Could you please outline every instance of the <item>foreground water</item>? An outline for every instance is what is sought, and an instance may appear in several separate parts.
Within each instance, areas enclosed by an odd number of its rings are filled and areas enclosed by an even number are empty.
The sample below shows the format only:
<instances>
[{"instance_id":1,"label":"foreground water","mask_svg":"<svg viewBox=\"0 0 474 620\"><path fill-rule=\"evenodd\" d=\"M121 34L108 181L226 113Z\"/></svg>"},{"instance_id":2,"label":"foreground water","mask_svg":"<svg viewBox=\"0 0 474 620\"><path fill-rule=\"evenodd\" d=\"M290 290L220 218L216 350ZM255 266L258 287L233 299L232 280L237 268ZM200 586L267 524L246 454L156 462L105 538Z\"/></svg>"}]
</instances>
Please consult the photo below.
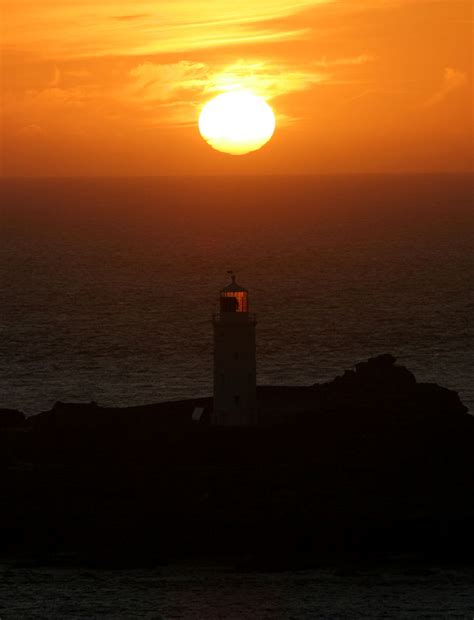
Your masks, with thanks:
<instances>
[{"instance_id":1,"label":"foreground water","mask_svg":"<svg viewBox=\"0 0 474 620\"><path fill-rule=\"evenodd\" d=\"M0 613L3 620L28 620L72 618L93 619L136 618L154 620L218 620L247 620L366 618L472 618L474 614L473 569L407 567L403 568L369 568L352 571L317 570L268 574L238 574L224 567L180 565L153 570L106 571L69 569L0 567Z\"/></svg>"},{"instance_id":2,"label":"foreground water","mask_svg":"<svg viewBox=\"0 0 474 620\"><path fill-rule=\"evenodd\" d=\"M363 358L389 351L416 373L418 380L435 381L459 391L464 402L474 411L472 324L472 290L474 231L472 211L472 176L465 175L144 179L2 180L0 184L0 406L21 408L31 414L48 408L57 400L95 400L104 405L129 405L211 394L212 343L210 318L229 269L237 271L239 281L250 289L252 310L258 314L258 381L263 384L307 384L328 380Z\"/></svg>"}]
</instances>

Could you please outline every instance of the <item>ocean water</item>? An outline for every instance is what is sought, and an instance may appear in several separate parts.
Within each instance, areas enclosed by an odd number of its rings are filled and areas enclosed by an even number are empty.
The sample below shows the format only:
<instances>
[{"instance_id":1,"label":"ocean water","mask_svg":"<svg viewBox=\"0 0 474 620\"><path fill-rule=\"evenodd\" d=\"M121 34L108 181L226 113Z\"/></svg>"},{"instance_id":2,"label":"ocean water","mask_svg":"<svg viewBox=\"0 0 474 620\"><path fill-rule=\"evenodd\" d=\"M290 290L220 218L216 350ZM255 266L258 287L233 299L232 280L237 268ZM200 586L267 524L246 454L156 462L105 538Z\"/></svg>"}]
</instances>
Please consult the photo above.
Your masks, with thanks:
<instances>
[{"instance_id":1,"label":"ocean water","mask_svg":"<svg viewBox=\"0 0 474 620\"><path fill-rule=\"evenodd\" d=\"M305 385L328 380L367 357L390 351L421 380L436 382L459 391L463 401L474 412L473 310L474 236L472 175L382 176L270 177L119 179L2 179L0 188L0 406L19 408L30 414L49 408L56 400L95 401L103 405L123 406L206 395L212 392L212 313L216 311L219 289L228 283L227 269L235 270L238 281L249 289L251 308L258 316L258 383Z\"/></svg>"},{"instance_id":2,"label":"ocean water","mask_svg":"<svg viewBox=\"0 0 474 620\"><path fill-rule=\"evenodd\" d=\"M393 618L402 619L425 618L433 619L472 618L474 614L473 571L469 568L425 568L417 566L368 568L350 572L324 569L298 572L239 574L224 566L200 565L171 565L160 569L116 571L63 568L24 568L0 566L0 613L3 620L53 620L66 618L113 620L117 618L159 620L221 620L342 619L362 618L369 619Z\"/></svg>"}]
</instances>

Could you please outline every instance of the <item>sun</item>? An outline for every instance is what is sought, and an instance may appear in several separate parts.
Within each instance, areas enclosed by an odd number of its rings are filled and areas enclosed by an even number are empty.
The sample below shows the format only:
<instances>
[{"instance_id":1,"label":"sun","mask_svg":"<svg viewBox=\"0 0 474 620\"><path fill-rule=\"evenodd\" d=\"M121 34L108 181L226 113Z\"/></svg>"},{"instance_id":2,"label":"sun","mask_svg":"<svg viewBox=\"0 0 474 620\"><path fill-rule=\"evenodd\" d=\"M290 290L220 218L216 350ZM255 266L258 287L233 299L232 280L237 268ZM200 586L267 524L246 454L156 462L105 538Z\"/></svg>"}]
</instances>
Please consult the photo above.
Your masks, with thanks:
<instances>
[{"instance_id":1,"label":"sun","mask_svg":"<svg viewBox=\"0 0 474 620\"><path fill-rule=\"evenodd\" d=\"M227 92L218 95L204 105L199 117L199 130L202 136L213 149L234 155L242 155L259 149L271 139L275 129L275 117L271 108L262 97L256 95L249 91L240 90Z\"/></svg>"}]
</instances>

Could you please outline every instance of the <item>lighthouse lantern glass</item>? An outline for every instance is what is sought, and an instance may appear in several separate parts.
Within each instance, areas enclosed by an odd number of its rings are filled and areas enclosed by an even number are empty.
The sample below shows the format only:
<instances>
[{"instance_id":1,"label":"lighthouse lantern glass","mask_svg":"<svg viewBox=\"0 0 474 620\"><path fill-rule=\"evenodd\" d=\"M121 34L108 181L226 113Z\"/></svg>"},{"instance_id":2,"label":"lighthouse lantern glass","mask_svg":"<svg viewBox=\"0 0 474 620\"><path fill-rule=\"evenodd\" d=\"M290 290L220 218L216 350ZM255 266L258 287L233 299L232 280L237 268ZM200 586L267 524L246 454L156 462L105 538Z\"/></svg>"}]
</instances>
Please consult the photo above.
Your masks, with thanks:
<instances>
[{"instance_id":1,"label":"lighthouse lantern glass","mask_svg":"<svg viewBox=\"0 0 474 620\"><path fill-rule=\"evenodd\" d=\"M220 308L221 312L235 312L244 313L248 312L248 293L245 291L222 291L220 297Z\"/></svg>"}]
</instances>

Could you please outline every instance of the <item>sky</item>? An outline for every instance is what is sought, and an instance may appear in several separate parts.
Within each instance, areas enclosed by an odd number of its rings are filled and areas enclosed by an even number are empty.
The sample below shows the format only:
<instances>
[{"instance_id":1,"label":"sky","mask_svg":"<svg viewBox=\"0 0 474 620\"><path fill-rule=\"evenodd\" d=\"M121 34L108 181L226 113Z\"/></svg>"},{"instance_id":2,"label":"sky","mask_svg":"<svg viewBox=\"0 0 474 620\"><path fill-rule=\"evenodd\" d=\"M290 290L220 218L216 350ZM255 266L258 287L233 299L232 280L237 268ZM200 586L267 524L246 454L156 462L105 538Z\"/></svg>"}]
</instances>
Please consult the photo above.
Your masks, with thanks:
<instances>
[{"instance_id":1,"label":"sky","mask_svg":"<svg viewBox=\"0 0 474 620\"><path fill-rule=\"evenodd\" d=\"M255 174L301 174L379 172L440 172L472 170L473 159L473 114L472 79L473 1L425 0L230 0L1 0L1 176L113 176ZM213 151L200 136L197 125L200 108L216 94L238 88L246 88L265 98L276 114L277 126L273 139L259 151L239 157Z\"/></svg>"}]
</instances>

